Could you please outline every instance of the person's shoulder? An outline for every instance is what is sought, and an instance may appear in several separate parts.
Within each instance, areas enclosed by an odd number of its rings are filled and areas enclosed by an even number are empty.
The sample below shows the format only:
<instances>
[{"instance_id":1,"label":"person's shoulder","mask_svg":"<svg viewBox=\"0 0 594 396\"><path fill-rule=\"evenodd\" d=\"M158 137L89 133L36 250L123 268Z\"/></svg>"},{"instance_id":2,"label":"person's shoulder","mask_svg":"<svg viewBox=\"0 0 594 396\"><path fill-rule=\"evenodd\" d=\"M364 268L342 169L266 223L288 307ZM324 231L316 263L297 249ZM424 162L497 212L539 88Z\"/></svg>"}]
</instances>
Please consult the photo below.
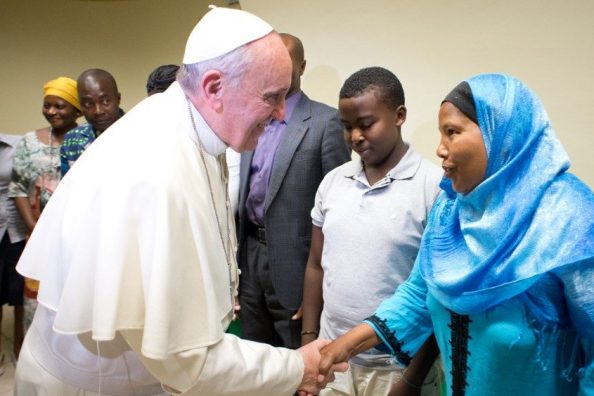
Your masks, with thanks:
<instances>
[{"instance_id":1,"label":"person's shoulder","mask_svg":"<svg viewBox=\"0 0 594 396\"><path fill-rule=\"evenodd\" d=\"M311 107L313 113L314 112L324 114L329 114L331 115L338 114L338 110L335 108L325 103L310 99L305 93L302 93L302 94L307 102L308 101Z\"/></svg>"},{"instance_id":2,"label":"person's shoulder","mask_svg":"<svg viewBox=\"0 0 594 396\"><path fill-rule=\"evenodd\" d=\"M23 135L21 140L22 140L23 143L28 143L35 142L33 143L39 142L38 136L37 135L37 131L33 130L28 132Z\"/></svg>"},{"instance_id":3,"label":"person's shoulder","mask_svg":"<svg viewBox=\"0 0 594 396\"><path fill-rule=\"evenodd\" d=\"M428 176L439 181L442 178L443 174L443 169L431 161L423 157L421 157L421 163L420 165L422 169L426 172Z\"/></svg>"},{"instance_id":4,"label":"person's shoulder","mask_svg":"<svg viewBox=\"0 0 594 396\"><path fill-rule=\"evenodd\" d=\"M8 145L13 146L13 147L17 145L19 141L23 138L23 135L17 135L0 133L0 141L3 142Z\"/></svg>"},{"instance_id":5,"label":"person's shoulder","mask_svg":"<svg viewBox=\"0 0 594 396\"><path fill-rule=\"evenodd\" d=\"M92 127L89 123L85 123L85 124L80 125L70 130L65 134L64 138L64 142L65 142L74 138L77 138L81 136L85 136L92 132Z\"/></svg>"},{"instance_id":6,"label":"person's shoulder","mask_svg":"<svg viewBox=\"0 0 594 396\"><path fill-rule=\"evenodd\" d=\"M37 135L37 132L34 130L26 133L22 136L20 140L16 143L15 150L15 156L28 155L29 152L36 150L42 144Z\"/></svg>"},{"instance_id":7,"label":"person's shoulder","mask_svg":"<svg viewBox=\"0 0 594 396\"><path fill-rule=\"evenodd\" d=\"M343 164L333 169L326 174L322 180L318 188L318 192L324 199L324 200L331 196L335 198L340 196L347 189L352 188L355 179L362 169L361 164L359 159L354 159Z\"/></svg>"},{"instance_id":8,"label":"person's shoulder","mask_svg":"<svg viewBox=\"0 0 594 396\"><path fill-rule=\"evenodd\" d=\"M324 178L329 180L339 178L354 178L362 169L360 159L352 159L336 167L327 173Z\"/></svg>"},{"instance_id":9,"label":"person's shoulder","mask_svg":"<svg viewBox=\"0 0 594 396\"><path fill-rule=\"evenodd\" d=\"M443 176L443 172L441 168L431 161L425 158L415 150L410 144L405 158L409 161L409 165L415 169L413 179L415 181L415 185L423 189L428 197L433 197L429 200L433 202L440 192L440 183Z\"/></svg>"},{"instance_id":10,"label":"person's shoulder","mask_svg":"<svg viewBox=\"0 0 594 396\"><path fill-rule=\"evenodd\" d=\"M419 169L419 172L422 174L425 181L425 189L432 192L437 197L441 191L440 184L443 178L443 170L438 166L432 162L422 157L421 162Z\"/></svg>"},{"instance_id":11,"label":"person's shoulder","mask_svg":"<svg viewBox=\"0 0 594 396\"><path fill-rule=\"evenodd\" d=\"M410 159L418 163L418 171L424 175L428 177L440 180L443 174L443 170L437 165L423 156L410 145L409 144Z\"/></svg>"},{"instance_id":12,"label":"person's shoulder","mask_svg":"<svg viewBox=\"0 0 594 396\"><path fill-rule=\"evenodd\" d=\"M92 129L92 128L91 124L87 123L85 123L76 127L75 127L66 133L66 136L71 135L86 133Z\"/></svg>"},{"instance_id":13,"label":"person's shoulder","mask_svg":"<svg viewBox=\"0 0 594 396\"><path fill-rule=\"evenodd\" d=\"M309 107L307 112L310 116L309 120L315 131L319 133L319 136L333 140L340 143L344 142L343 132L343 126L339 118L339 113L337 109L324 103L309 99L304 93L302 93L308 102L305 105ZM345 143L344 151L348 153L348 148Z\"/></svg>"}]
</instances>

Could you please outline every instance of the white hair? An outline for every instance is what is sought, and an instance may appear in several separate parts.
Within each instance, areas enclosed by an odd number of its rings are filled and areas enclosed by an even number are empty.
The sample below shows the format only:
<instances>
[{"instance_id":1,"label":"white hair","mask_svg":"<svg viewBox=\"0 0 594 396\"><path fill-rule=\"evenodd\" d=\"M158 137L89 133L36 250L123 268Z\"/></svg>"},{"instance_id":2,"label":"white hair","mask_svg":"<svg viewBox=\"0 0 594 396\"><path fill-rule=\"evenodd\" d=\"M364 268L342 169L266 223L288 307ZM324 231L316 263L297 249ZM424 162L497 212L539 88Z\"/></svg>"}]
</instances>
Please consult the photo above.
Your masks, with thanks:
<instances>
[{"instance_id":1,"label":"white hair","mask_svg":"<svg viewBox=\"0 0 594 396\"><path fill-rule=\"evenodd\" d=\"M210 70L217 70L224 75L229 86L235 88L241 83L244 76L249 69L250 64L253 60L253 52L248 44L246 44L218 57L200 62L191 64L183 64L177 74L176 78L185 93L192 96L203 75Z\"/></svg>"}]
</instances>

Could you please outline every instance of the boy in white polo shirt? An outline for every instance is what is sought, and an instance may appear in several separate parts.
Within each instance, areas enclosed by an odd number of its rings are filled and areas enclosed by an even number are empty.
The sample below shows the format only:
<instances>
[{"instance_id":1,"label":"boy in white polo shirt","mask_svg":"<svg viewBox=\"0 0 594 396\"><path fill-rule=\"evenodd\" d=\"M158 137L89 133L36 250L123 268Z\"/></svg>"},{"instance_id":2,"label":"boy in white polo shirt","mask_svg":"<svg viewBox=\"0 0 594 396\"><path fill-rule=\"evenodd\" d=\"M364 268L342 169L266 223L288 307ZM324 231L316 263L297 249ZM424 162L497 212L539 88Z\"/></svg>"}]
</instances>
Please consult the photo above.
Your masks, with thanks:
<instances>
[{"instance_id":1,"label":"boy in white polo shirt","mask_svg":"<svg viewBox=\"0 0 594 396\"><path fill-rule=\"evenodd\" d=\"M319 337L333 339L341 335L372 314L381 301L391 296L397 287L408 277L416 257L428 214L438 194L442 172L440 168L424 159L402 139L401 130L407 112L401 83L393 73L381 67L369 67L356 72L346 80L340 92L339 109L347 142L360 157L335 169L326 175L319 187L312 212L313 227L311 248L306 270L304 286L302 343L307 343ZM320 395L386 395L394 382L401 378L403 368L386 352L373 348L351 359L349 372L336 374L336 380L321 391ZM422 395L439 395L439 389L436 371L432 369L422 390Z\"/></svg>"}]
</instances>

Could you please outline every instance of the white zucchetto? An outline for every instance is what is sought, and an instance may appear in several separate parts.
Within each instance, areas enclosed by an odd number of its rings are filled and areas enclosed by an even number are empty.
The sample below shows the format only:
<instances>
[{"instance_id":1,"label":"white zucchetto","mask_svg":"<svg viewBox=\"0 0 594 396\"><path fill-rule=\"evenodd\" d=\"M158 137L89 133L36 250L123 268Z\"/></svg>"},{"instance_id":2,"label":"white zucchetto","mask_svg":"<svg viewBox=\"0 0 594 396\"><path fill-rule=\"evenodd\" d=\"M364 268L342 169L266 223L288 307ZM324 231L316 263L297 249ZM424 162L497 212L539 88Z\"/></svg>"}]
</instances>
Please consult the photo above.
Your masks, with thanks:
<instances>
[{"instance_id":1,"label":"white zucchetto","mask_svg":"<svg viewBox=\"0 0 594 396\"><path fill-rule=\"evenodd\" d=\"M183 64L190 64L212 59L225 54L244 45L263 37L273 31L273 27L259 17L245 11L220 7L211 6L211 10L206 13L198 23L191 33L186 44L183 60Z\"/></svg>"}]
</instances>

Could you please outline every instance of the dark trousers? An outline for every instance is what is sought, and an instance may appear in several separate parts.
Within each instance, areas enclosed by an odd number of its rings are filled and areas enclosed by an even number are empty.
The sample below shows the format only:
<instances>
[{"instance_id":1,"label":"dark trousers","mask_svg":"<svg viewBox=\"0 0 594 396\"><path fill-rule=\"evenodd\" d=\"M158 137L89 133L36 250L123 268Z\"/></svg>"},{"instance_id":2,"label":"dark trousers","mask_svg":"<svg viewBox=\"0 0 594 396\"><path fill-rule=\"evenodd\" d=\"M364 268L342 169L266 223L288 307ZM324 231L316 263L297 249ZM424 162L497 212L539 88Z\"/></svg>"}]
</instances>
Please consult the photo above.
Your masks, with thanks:
<instances>
[{"instance_id":1,"label":"dark trousers","mask_svg":"<svg viewBox=\"0 0 594 396\"><path fill-rule=\"evenodd\" d=\"M16 270L16 265L25 246L25 241L11 243L7 230L0 243L0 305L7 304L15 306L23 306L24 279Z\"/></svg>"},{"instance_id":2,"label":"dark trousers","mask_svg":"<svg viewBox=\"0 0 594 396\"><path fill-rule=\"evenodd\" d=\"M266 343L275 346L280 346L295 349L301 346L301 320L292 320L291 317L297 312L296 308L288 309L281 305L276 296L276 292L272 283L269 266L267 246L251 236L247 236L245 245L241 248L246 249L244 256L248 262L243 265L240 280L240 297L241 309L240 314L242 326L242 338L249 340Z\"/></svg>"}]
</instances>

